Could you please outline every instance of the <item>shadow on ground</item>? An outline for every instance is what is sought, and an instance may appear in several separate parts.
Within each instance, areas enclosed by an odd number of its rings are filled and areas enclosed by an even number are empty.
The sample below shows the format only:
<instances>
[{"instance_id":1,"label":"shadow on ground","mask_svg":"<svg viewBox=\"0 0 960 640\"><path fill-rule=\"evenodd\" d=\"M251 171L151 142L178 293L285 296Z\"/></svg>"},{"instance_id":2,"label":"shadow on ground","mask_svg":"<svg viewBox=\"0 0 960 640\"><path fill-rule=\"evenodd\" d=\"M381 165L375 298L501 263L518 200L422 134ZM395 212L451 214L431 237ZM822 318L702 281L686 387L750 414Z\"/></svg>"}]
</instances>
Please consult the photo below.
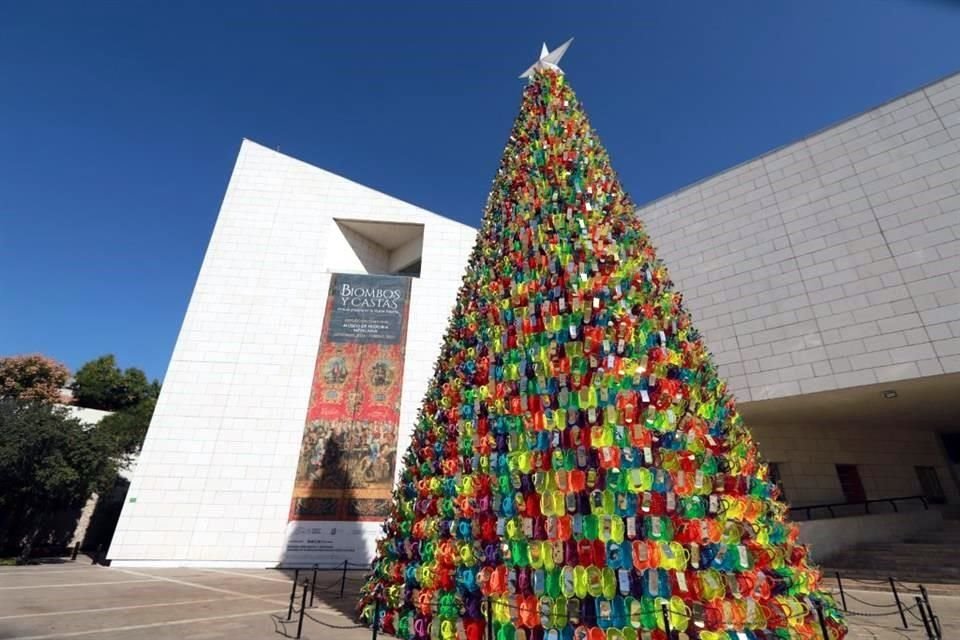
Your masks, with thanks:
<instances>
[{"instance_id":1,"label":"shadow on ground","mask_svg":"<svg viewBox=\"0 0 960 640\"><path fill-rule=\"evenodd\" d=\"M303 602L306 606L304 620L304 637L308 637L311 627L315 631L318 626L328 633L332 633L337 630L362 629L356 618L356 606L360 596L360 591L369 570L349 569L345 575L342 569L317 569L314 583L314 571L310 569L293 570L285 569L279 571L292 581L295 577L297 586L293 593L293 607L271 616L277 634L285 637L296 638L299 619L299 611ZM306 597L304 600L304 585L306 585ZM286 618L290 610L290 619Z\"/></svg>"}]
</instances>

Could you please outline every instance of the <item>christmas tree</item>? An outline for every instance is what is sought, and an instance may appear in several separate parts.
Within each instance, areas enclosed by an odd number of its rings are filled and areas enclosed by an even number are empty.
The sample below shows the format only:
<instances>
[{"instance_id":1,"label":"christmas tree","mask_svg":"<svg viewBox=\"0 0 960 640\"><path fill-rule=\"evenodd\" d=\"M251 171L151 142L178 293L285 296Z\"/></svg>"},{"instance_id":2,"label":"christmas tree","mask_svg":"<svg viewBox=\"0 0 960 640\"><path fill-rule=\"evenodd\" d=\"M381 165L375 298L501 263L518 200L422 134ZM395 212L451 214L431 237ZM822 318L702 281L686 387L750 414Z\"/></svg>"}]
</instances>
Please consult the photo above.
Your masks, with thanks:
<instances>
[{"instance_id":1,"label":"christmas tree","mask_svg":"<svg viewBox=\"0 0 960 640\"><path fill-rule=\"evenodd\" d=\"M581 105L557 64L566 44L531 67L521 105L490 194L479 234L394 496L393 508L358 609L362 619L402 638L636 640L665 639L667 628L690 639L821 638L816 606L823 607L830 638L843 638L846 629L832 599L819 588L820 572L812 565L755 445L670 280Z\"/></svg>"}]
</instances>

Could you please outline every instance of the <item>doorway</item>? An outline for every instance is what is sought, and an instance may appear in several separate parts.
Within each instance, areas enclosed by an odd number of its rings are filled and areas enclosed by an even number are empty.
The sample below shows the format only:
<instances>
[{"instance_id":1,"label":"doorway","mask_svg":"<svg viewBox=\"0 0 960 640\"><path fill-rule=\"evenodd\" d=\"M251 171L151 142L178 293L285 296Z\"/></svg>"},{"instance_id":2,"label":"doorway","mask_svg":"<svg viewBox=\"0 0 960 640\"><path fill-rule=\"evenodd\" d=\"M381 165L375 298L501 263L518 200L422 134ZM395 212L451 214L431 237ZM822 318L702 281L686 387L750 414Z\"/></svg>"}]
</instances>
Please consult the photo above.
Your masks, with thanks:
<instances>
[{"instance_id":1,"label":"doorway","mask_svg":"<svg viewBox=\"0 0 960 640\"><path fill-rule=\"evenodd\" d=\"M915 466L915 470L921 487L922 494L930 503L937 504L944 504L946 501L944 491L935 467L931 466Z\"/></svg>"},{"instance_id":2,"label":"doorway","mask_svg":"<svg viewBox=\"0 0 960 640\"><path fill-rule=\"evenodd\" d=\"M857 466L852 464L836 464L836 471L846 503L862 503L866 501L866 495Z\"/></svg>"}]
</instances>

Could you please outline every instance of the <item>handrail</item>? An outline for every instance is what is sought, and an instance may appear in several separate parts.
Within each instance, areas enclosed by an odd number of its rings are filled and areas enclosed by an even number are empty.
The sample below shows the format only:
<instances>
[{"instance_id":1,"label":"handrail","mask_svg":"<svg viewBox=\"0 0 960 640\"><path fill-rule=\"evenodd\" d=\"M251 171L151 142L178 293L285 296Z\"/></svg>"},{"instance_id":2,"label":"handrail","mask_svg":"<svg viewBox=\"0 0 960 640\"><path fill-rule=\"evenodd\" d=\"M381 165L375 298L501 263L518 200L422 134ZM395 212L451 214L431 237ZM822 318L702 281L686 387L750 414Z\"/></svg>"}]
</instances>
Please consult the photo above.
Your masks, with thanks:
<instances>
[{"instance_id":1,"label":"handrail","mask_svg":"<svg viewBox=\"0 0 960 640\"><path fill-rule=\"evenodd\" d=\"M827 503L802 506L790 507L788 511L805 511L807 520L813 519L811 512L818 509L826 509L832 518L837 517L833 508L863 505L866 514L871 514L870 505L878 503L889 503L892 507L894 512L899 512L897 501L919 500L922 504L925 510L929 510L929 506L927 498L922 495L912 495L910 496L904 496L873 499L861 501Z\"/></svg>"}]
</instances>

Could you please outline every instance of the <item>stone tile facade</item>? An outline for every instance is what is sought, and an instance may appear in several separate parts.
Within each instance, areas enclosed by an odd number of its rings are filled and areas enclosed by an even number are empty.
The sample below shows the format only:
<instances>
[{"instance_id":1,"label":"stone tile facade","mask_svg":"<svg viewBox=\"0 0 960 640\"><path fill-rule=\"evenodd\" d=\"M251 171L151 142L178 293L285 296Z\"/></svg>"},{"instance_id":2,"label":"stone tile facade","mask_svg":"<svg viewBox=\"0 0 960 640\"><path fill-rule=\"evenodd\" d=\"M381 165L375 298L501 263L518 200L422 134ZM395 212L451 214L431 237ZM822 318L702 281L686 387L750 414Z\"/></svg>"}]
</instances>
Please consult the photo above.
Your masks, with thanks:
<instances>
[{"instance_id":1,"label":"stone tile facade","mask_svg":"<svg viewBox=\"0 0 960 640\"><path fill-rule=\"evenodd\" d=\"M164 382L163 389L109 555L114 561L275 565L281 552L331 272L360 272L377 257L354 241L354 252L344 250L346 233L337 226L337 219L423 224L422 276L413 280L401 408L400 451L406 451L413 423L435 363L467 259L474 242L475 230L246 140L240 150ZM371 537L379 531L379 523L366 526Z\"/></svg>"},{"instance_id":2,"label":"stone tile facade","mask_svg":"<svg viewBox=\"0 0 960 640\"><path fill-rule=\"evenodd\" d=\"M959 73L642 207L639 212L706 340L737 397L744 402L960 371L960 77Z\"/></svg>"}]
</instances>

